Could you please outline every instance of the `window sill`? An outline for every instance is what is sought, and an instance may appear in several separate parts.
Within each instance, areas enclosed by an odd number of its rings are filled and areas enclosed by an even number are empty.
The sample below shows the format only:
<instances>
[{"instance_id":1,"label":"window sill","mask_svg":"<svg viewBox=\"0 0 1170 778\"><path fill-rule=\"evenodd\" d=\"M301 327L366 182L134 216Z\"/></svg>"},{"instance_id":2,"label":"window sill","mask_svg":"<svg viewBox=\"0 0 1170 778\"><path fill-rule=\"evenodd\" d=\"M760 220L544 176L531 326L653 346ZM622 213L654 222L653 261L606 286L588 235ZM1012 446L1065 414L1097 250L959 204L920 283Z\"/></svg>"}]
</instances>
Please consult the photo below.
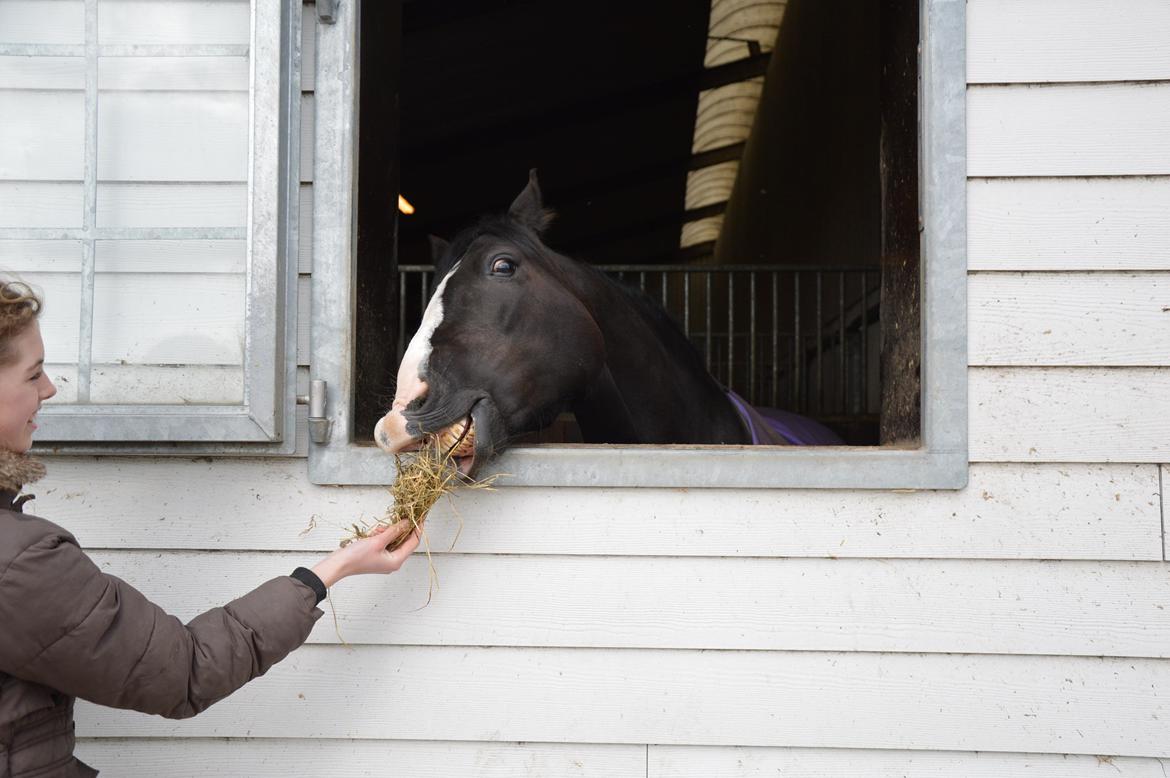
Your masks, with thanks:
<instances>
[{"instance_id":1,"label":"window sill","mask_svg":"<svg viewBox=\"0 0 1170 778\"><path fill-rule=\"evenodd\" d=\"M542 444L512 449L490 464L480 475L500 474L499 486L559 487L740 488L893 489L961 489L967 484L967 450L938 450L885 447L802 447L574 445ZM374 446L351 446L322 452L312 460L311 478L315 483L388 484L394 480L393 460Z\"/></svg>"}]
</instances>

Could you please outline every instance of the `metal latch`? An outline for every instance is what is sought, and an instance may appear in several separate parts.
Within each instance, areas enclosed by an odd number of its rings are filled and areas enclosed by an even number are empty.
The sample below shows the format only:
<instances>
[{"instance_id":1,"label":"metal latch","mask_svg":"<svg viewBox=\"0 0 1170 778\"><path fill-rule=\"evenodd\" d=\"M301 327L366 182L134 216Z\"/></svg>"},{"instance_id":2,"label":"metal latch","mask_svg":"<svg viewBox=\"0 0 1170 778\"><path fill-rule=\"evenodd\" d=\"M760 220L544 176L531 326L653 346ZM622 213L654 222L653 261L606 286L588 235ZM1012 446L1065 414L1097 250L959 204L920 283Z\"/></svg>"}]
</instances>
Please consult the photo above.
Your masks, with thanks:
<instances>
[{"instance_id":1,"label":"metal latch","mask_svg":"<svg viewBox=\"0 0 1170 778\"><path fill-rule=\"evenodd\" d=\"M308 423L310 439L316 444L328 444L331 434L332 420L326 417L327 381L320 379L313 379L310 383L310 395L297 395L297 405L309 405L309 414Z\"/></svg>"},{"instance_id":2,"label":"metal latch","mask_svg":"<svg viewBox=\"0 0 1170 778\"><path fill-rule=\"evenodd\" d=\"M317 16L320 23L331 24L336 23L339 3L339 0L317 0L316 5Z\"/></svg>"}]
</instances>

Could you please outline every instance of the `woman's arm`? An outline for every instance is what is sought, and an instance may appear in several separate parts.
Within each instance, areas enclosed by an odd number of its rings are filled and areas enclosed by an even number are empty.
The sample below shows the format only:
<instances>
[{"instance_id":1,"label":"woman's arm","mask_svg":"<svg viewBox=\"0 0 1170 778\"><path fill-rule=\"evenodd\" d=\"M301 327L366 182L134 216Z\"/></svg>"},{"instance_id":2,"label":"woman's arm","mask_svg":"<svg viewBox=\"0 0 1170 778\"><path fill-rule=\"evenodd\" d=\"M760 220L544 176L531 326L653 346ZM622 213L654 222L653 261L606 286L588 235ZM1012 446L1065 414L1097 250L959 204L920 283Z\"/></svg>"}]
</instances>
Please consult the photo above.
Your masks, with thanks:
<instances>
[{"instance_id":1,"label":"woman's arm","mask_svg":"<svg viewBox=\"0 0 1170 778\"><path fill-rule=\"evenodd\" d=\"M0 575L0 624L6 625L0 640L0 670L96 703L177 718L193 716L263 673L306 640L320 613L314 588L289 576L275 578L225 606L207 611L184 625L120 579L101 572L66 531L48 532L15 555ZM397 534L391 531L360 541L330 555L313 569L326 586L355 573L396 571L418 543L414 537L392 554L384 549Z\"/></svg>"}]
</instances>

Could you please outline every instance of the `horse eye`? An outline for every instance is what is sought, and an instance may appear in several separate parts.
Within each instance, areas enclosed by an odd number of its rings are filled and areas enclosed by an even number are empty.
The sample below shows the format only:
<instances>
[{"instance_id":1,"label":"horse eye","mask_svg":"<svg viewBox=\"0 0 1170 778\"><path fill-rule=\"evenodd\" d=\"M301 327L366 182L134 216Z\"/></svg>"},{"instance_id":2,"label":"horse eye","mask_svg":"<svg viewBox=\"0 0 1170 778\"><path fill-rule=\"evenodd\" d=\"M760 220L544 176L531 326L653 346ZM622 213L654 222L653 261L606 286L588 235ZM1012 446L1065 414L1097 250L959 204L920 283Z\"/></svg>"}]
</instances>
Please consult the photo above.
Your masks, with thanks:
<instances>
[{"instance_id":1,"label":"horse eye","mask_svg":"<svg viewBox=\"0 0 1170 778\"><path fill-rule=\"evenodd\" d=\"M516 266L512 259L508 257L498 257L492 261L491 272L493 275L506 276L510 276L514 274Z\"/></svg>"}]
</instances>

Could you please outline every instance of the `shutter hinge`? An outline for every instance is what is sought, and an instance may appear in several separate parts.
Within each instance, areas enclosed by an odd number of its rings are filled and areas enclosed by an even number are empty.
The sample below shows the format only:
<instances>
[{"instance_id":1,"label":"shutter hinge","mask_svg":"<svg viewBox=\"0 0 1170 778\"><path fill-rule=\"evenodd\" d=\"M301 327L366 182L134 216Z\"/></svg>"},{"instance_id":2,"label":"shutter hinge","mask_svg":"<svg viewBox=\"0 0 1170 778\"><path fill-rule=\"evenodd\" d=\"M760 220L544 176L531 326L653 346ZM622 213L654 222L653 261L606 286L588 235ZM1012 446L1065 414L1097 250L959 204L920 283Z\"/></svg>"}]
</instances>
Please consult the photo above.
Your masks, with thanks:
<instances>
[{"instance_id":1,"label":"shutter hinge","mask_svg":"<svg viewBox=\"0 0 1170 778\"><path fill-rule=\"evenodd\" d=\"M297 405L309 405L309 412L308 423L310 439L316 444L328 444L331 434L332 420L326 417L326 399L327 381L320 379L313 379L310 383L310 395L297 395Z\"/></svg>"},{"instance_id":2,"label":"shutter hinge","mask_svg":"<svg viewBox=\"0 0 1170 778\"><path fill-rule=\"evenodd\" d=\"M317 0L316 5L317 16L320 23L328 24L332 24L336 22L339 3L339 0Z\"/></svg>"}]
</instances>

